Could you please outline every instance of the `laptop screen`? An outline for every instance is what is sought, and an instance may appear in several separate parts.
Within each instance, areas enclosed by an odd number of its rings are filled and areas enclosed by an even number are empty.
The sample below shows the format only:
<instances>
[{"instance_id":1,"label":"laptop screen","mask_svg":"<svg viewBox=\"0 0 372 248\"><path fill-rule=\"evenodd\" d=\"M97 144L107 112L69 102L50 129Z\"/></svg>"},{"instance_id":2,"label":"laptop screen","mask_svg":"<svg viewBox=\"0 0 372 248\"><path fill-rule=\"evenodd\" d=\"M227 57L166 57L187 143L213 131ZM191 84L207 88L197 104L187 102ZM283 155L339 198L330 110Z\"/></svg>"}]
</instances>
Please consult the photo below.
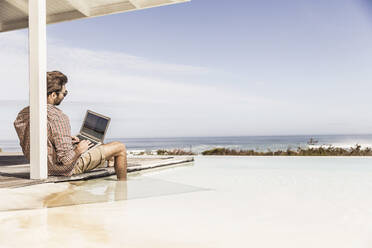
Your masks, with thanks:
<instances>
[{"instance_id":1,"label":"laptop screen","mask_svg":"<svg viewBox=\"0 0 372 248\"><path fill-rule=\"evenodd\" d=\"M99 116L93 114L88 112L87 115L86 119L83 125L81 132L92 136L100 140L102 140L103 136L104 136L107 125L109 120Z\"/></svg>"}]
</instances>

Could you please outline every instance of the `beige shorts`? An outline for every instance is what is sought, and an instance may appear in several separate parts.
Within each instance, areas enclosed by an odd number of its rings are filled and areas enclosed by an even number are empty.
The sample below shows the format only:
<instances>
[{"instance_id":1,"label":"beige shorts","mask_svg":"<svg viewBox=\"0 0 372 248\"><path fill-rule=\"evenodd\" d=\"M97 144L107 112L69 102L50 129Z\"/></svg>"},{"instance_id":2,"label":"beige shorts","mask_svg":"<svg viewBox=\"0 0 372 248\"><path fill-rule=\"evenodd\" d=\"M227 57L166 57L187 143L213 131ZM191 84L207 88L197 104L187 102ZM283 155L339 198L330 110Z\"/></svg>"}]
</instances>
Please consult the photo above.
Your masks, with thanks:
<instances>
[{"instance_id":1,"label":"beige shorts","mask_svg":"<svg viewBox=\"0 0 372 248\"><path fill-rule=\"evenodd\" d=\"M106 159L104 155L103 148L101 145L99 146L94 148L81 155L76 162L73 169L72 174L72 175L76 174L80 174L94 169L100 167L105 167L105 163Z\"/></svg>"}]
</instances>

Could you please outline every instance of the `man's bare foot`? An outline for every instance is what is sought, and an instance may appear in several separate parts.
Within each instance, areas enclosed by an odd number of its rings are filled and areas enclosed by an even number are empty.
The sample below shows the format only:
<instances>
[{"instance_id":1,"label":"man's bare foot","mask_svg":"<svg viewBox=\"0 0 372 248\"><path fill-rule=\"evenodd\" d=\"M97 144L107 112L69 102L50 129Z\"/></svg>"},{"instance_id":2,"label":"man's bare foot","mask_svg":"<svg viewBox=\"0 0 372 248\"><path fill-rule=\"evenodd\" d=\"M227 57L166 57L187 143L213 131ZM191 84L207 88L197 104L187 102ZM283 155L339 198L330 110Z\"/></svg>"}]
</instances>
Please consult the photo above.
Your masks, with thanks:
<instances>
[{"instance_id":1,"label":"man's bare foot","mask_svg":"<svg viewBox=\"0 0 372 248\"><path fill-rule=\"evenodd\" d=\"M109 160L107 160L107 167L114 167L114 157L113 157Z\"/></svg>"}]
</instances>

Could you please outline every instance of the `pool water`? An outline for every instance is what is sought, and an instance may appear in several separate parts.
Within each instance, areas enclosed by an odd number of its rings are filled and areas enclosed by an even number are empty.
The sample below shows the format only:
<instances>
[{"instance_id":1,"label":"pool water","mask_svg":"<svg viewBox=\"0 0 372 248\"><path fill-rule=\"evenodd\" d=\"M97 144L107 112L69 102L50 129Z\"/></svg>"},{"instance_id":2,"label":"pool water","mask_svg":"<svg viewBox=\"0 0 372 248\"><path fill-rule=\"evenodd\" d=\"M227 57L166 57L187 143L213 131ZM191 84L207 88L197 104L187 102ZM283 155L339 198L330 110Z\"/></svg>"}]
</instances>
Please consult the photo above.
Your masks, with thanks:
<instances>
[{"instance_id":1,"label":"pool water","mask_svg":"<svg viewBox=\"0 0 372 248\"><path fill-rule=\"evenodd\" d=\"M197 156L193 165L182 166L140 174L130 175L127 182L117 182L114 177L78 182L36 185L22 188L0 190L0 247L65 247L69 246L84 247L204 247L346 247L372 247L372 158L360 157L204 157Z\"/></svg>"}]
</instances>

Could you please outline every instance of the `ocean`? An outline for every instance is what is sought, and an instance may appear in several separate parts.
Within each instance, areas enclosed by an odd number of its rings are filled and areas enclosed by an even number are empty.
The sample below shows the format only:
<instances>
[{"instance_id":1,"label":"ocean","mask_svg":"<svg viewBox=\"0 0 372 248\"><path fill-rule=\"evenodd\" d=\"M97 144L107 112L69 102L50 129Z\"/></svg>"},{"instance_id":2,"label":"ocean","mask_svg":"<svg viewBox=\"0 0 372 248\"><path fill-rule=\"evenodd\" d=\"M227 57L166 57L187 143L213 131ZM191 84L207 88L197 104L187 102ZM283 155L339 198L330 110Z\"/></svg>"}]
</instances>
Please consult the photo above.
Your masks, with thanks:
<instances>
[{"instance_id":1,"label":"ocean","mask_svg":"<svg viewBox=\"0 0 372 248\"><path fill-rule=\"evenodd\" d=\"M366 135L301 135L279 136L242 136L220 137L182 137L160 138L109 138L105 139L105 143L113 141L119 141L124 143L129 151L152 151L160 149L181 149L198 153L212 148L223 147L233 149L253 149L258 151L277 150L296 149L299 147L305 148L311 146L307 143L311 138L318 142L314 146L333 146L345 148L349 148L358 144L364 147L372 147L372 134L368 134ZM21 148L17 140L0 140L0 147L5 152L21 152Z\"/></svg>"}]
</instances>

